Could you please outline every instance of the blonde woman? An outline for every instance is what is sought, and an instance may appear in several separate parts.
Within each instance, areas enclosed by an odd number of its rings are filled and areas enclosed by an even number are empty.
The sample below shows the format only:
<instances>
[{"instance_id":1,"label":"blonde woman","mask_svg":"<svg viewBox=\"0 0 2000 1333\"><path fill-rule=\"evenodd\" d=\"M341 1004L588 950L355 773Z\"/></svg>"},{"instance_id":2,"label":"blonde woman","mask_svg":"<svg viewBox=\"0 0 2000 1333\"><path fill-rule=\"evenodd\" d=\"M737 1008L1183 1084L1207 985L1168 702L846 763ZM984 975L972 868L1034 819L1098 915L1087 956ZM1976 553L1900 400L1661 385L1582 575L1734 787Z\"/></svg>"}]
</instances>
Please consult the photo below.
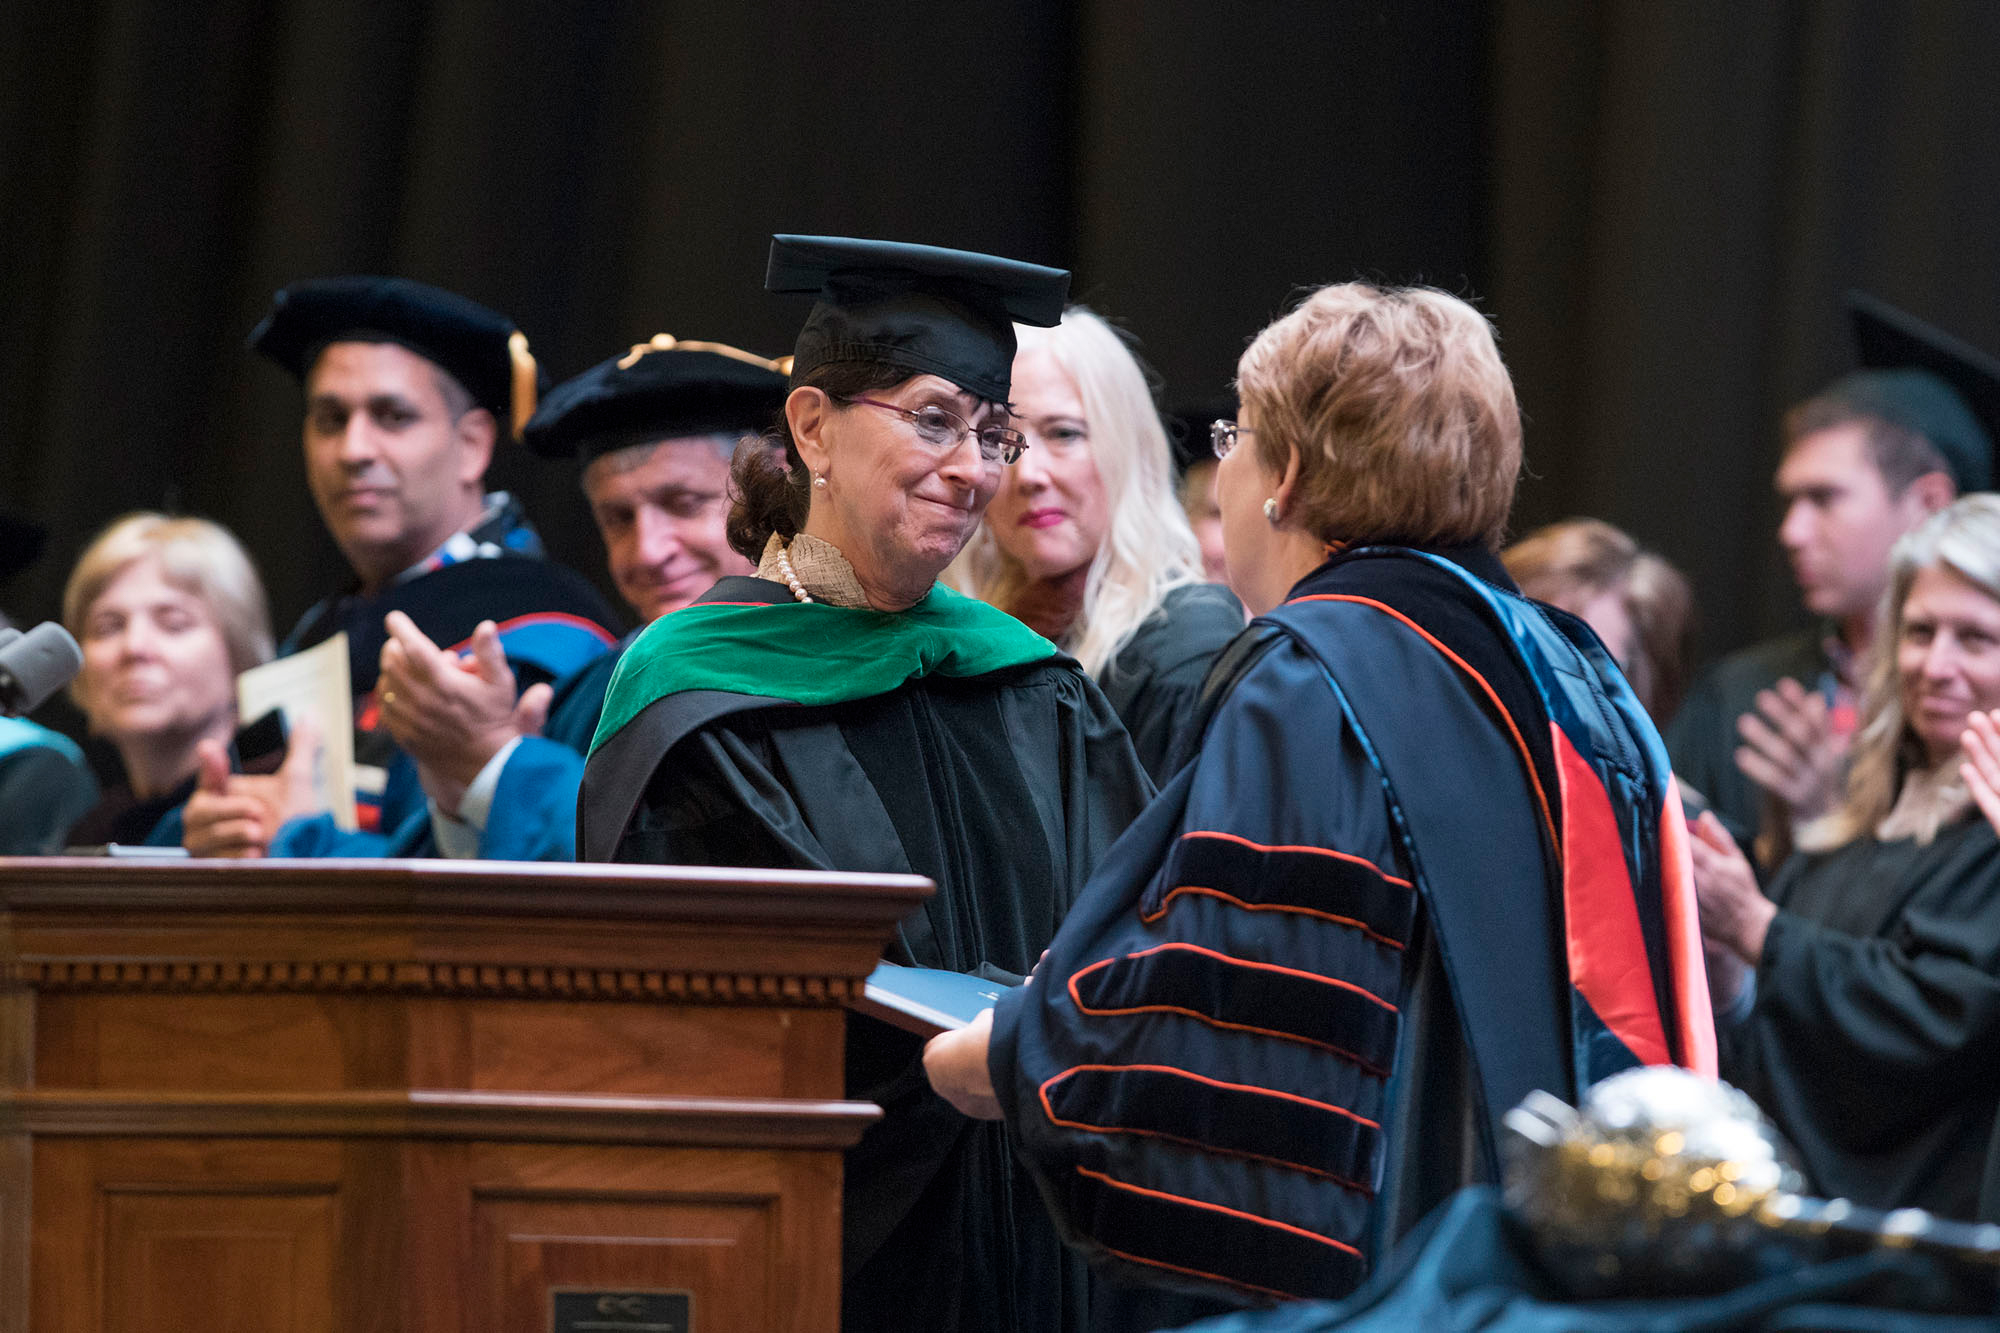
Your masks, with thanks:
<instances>
[{"instance_id":1,"label":"blonde woman","mask_svg":"<svg viewBox=\"0 0 2000 1333\"><path fill-rule=\"evenodd\" d=\"M1243 607L1227 589L1203 581L1202 554L1175 492L1170 448L1143 371L1124 341L1103 319L1083 307L1070 307L1055 328L1017 327L1012 396L1013 420L1031 445L1005 476L979 531L951 573L957 586L1010 613L1068 651L1098 683L1127 728L1143 763L1158 783L1167 780L1180 731L1214 656L1244 627Z\"/></svg>"},{"instance_id":2,"label":"blonde woman","mask_svg":"<svg viewBox=\"0 0 2000 1333\"><path fill-rule=\"evenodd\" d=\"M234 681L238 672L269 659L273 649L265 594L256 570L236 539L212 521L142 512L117 520L92 541L70 576L63 600L63 621L83 650L84 664L71 689L92 730L118 750L126 781L108 791L70 833L72 844L117 842L177 845L180 841L179 808L193 792L201 742L231 743L237 724Z\"/></svg>"},{"instance_id":3,"label":"blonde woman","mask_svg":"<svg viewBox=\"0 0 2000 1333\"><path fill-rule=\"evenodd\" d=\"M1815 1191L1882 1208L1917 1206L1960 1219L1974 1216L1982 1162L2000 1098L1993 1071L2000 1054L2000 843L1967 790L1965 732L1974 717L2000 705L2000 495L1963 497L1896 545L1842 806L1799 832L1801 850L1782 867L1765 895L1712 815L1696 826L1695 871L1703 923L1723 1017L1723 1072L1762 1104L1798 1148Z\"/></svg>"}]
</instances>

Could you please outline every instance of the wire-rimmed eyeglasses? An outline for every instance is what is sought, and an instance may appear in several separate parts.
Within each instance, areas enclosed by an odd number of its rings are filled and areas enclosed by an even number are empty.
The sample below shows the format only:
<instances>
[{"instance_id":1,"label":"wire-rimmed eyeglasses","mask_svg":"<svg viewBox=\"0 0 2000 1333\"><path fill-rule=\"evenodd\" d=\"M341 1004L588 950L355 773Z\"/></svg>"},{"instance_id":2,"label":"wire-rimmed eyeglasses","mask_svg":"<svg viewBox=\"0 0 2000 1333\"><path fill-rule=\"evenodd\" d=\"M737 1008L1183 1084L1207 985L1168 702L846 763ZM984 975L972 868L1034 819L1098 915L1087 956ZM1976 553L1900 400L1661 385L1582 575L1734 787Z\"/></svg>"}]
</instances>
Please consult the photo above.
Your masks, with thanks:
<instances>
[{"instance_id":1,"label":"wire-rimmed eyeglasses","mask_svg":"<svg viewBox=\"0 0 2000 1333\"><path fill-rule=\"evenodd\" d=\"M1212 423L1210 430L1212 451L1217 459L1225 458L1236 445L1241 436L1256 434L1254 429L1244 427L1233 421L1217 420Z\"/></svg>"},{"instance_id":2,"label":"wire-rimmed eyeglasses","mask_svg":"<svg viewBox=\"0 0 2000 1333\"><path fill-rule=\"evenodd\" d=\"M970 434L975 436L982 459L1010 465L1016 462L1028 446L1025 436L1019 431L1006 426L990 425L976 429L962 417L934 402L913 409L862 396L836 397L842 403L869 405L898 415L911 425L925 442L941 449L954 449Z\"/></svg>"}]
</instances>

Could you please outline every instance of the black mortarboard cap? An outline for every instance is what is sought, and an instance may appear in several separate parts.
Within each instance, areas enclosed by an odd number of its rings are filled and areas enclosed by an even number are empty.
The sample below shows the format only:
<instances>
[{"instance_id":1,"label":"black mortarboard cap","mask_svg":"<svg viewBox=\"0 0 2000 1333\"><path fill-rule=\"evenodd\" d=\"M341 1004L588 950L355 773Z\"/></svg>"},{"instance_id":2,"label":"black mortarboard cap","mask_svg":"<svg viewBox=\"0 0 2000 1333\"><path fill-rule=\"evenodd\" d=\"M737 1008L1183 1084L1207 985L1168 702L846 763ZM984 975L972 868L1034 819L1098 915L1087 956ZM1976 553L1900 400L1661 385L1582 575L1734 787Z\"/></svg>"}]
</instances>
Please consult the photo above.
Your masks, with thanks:
<instances>
[{"instance_id":1,"label":"black mortarboard cap","mask_svg":"<svg viewBox=\"0 0 2000 1333\"><path fill-rule=\"evenodd\" d=\"M862 361L939 375L983 400L1007 401L1016 346L1013 323L1051 328L1060 321L1071 275L1063 270L975 253L914 244L833 237L774 235L765 287L773 293L810 294L819 298L797 340L793 370L795 380L825 363Z\"/></svg>"},{"instance_id":2,"label":"black mortarboard cap","mask_svg":"<svg viewBox=\"0 0 2000 1333\"><path fill-rule=\"evenodd\" d=\"M277 292L270 310L249 336L250 346L284 367L303 383L323 348L340 341L391 342L405 347L448 371L479 405L491 411L507 432L517 436L534 410L540 377L525 337L508 318L466 298L420 282L396 277L345 276L296 282Z\"/></svg>"},{"instance_id":3,"label":"black mortarboard cap","mask_svg":"<svg viewBox=\"0 0 2000 1333\"><path fill-rule=\"evenodd\" d=\"M784 365L723 344L680 340L663 333L568 380L551 390L523 431L523 439L535 452L549 456L577 456L587 461L622 448L673 437L756 431L770 425L786 398L787 382Z\"/></svg>"},{"instance_id":4,"label":"black mortarboard cap","mask_svg":"<svg viewBox=\"0 0 2000 1333\"><path fill-rule=\"evenodd\" d=\"M1996 473L1994 454L2000 435L2000 361L1868 293L1849 291L1846 299L1862 369L1832 385L1832 390L1872 414L1927 438L1945 459L1961 493L1993 490Z\"/></svg>"}]
</instances>

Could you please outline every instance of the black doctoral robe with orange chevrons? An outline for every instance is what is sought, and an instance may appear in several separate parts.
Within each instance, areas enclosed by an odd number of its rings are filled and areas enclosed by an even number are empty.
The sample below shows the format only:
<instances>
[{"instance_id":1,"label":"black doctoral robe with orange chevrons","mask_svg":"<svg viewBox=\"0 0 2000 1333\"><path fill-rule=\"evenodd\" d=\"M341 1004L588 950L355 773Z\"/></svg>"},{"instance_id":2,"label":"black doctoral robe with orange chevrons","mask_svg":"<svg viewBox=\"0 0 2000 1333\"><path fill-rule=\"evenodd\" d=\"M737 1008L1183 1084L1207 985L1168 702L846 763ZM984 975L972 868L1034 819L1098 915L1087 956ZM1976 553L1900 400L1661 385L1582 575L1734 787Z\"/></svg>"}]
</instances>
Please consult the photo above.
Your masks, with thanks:
<instances>
[{"instance_id":1,"label":"black doctoral robe with orange chevrons","mask_svg":"<svg viewBox=\"0 0 2000 1333\"><path fill-rule=\"evenodd\" d=\"M988 1064L1014 1140L1068 1239L1132 1292L1099 1302L1098 1329L1156 1328L1217 1307L1346 1294L1414 1221L1459 1185L1497 1177L1498 1117L1536 1087L1574 1101L1578 1086L1635 1063L1672 1060L1715 1068L1678 804L1659 739L1587 627L1521 599L1489 552L1376 548L1334 556L1218 660L1199 752L1109 853L1062 927L1033 985L1000 1000Z\"/></svg>"}]
</instances>

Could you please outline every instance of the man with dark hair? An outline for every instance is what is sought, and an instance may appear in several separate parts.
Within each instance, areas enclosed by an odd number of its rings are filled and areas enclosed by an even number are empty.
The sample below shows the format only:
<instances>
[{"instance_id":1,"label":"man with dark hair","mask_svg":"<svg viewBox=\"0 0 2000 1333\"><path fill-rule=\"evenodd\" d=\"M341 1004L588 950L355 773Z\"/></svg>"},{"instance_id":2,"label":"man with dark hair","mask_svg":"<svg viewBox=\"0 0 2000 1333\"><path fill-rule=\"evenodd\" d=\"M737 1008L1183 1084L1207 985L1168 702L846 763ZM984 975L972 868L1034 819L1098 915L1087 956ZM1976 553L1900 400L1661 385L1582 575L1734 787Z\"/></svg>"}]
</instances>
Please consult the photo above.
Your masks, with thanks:
<instances>
[{"instance_id":1,"label":"man with dark hair","mask_svg":"<svg viewBox=\"0 0 2000 1333\"><path fill-rule=\"evenodd\" d=\"M539 538L512 497L482 486L497 441L516 436L534 407L538 372L524 336L505 317L450 292L398 278L346 277L300 282L279 292L250 345L298 378L305 392L303 446L308 484L324 521L356 575L352 585L310 609L280 647L281 656L346 633L354 699L357 831L342 831L329 813L301 810L297 785L275 777L231 776L220 746L205 754L200 788L185 809L185 846L203 855L378 855L401 848L429 822L415 768L382 722L394 690L377 686L378 663L391 618L402 617L436 642L508 663L511 681L544 683L569 675L607 651L614 639L610 611L586 579L544 558Z\"/></svg>"},{"instance_id":2,"label":"man with dark hair","mask_svg":"<svg viewBox=\"0 0 2000 1333\"><path fill-rule=\"evenodd\" d=\"M1785 448L1775 479L1785 510L1778 532L1806 606L1820 621L1813 629L1751 646L1717 662L1698 680L1666 733L1676 773L1740 833L1758 832L1760 858L1772 863L1789 848L1792 827L1827 811L1838 797L1847 738L1855 725L1859 672L1871 645L1893 545L1906 532L1965 492L1991 489L1994 480L1993 423L2000 420L2000 363L1861 293L1848 297L1864 368L1790 409L1784 420Z\"/></svg>"},{"instance_id":3,"label":"man with dark hair","mask_svg":"<svg viewBox=\"0 0 2000 1333\"><path fill-rule=\"evenodd\" d=\"M724 575L751 573L753 564L730 548L726 537L730 457L744 435L768 425L782 407L788 383L778 364L718 343L683 342L663 333L555 388L523 430L524 439L538 454L584 459L583 487L603 539L613 580L643 625L691 603ZM588 749L616 661L616 653L598 659L549 693L542 686L515 704L515 682L504 661L490 651L465 662L439 648L408 619L394 616L382 652L382 678L398 700L385 714L390 730L417 761L438 853L452 857L573 860L576 798Z\"/></svg>"}]
</instances>

